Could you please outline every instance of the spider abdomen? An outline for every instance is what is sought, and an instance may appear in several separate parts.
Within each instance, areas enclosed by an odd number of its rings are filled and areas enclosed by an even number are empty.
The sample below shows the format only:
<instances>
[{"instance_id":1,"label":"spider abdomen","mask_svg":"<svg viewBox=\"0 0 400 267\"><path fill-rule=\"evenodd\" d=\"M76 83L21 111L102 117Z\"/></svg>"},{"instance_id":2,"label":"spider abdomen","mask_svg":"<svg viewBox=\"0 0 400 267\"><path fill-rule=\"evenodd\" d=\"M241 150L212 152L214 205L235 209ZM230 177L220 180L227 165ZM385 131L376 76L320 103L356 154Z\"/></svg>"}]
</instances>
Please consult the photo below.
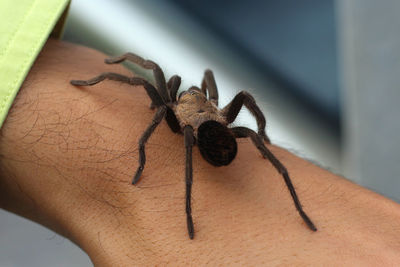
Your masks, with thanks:
<instances>
[{"instance_id":1,"label":"spider abdomen","mask_svg":"<svg viewBox=\"0 0 400 267\"><path fill-rule=\"evenodd\" d=\"M235 138L230 130L224 125L216 121L210 120L201 124L198 129L197 136L197 143L202 156L206 160L211 164L215 166L224 166L230 164L235 157L237 153L237 144Z\"/></svg>"}]
</instances>

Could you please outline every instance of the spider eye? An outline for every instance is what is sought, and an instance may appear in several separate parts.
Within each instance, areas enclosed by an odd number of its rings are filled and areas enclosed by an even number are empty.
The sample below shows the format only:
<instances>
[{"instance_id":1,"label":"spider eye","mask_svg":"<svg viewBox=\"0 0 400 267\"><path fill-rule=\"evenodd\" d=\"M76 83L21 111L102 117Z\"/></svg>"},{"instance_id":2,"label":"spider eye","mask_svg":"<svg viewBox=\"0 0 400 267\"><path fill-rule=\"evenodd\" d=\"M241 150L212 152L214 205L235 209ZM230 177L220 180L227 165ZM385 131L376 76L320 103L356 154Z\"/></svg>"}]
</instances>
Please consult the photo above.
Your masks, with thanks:
<instances>
[{"instance_id":1,"label":"spider eye","mask_svg":"<svg viewBox=\"0 0 400 267\"><path fill-rule=\"evenodd\" d=\"M194 95L198 93L197 92L193 90L191 92L190 90L190 95Z\"/></svg>"}]
</instances>

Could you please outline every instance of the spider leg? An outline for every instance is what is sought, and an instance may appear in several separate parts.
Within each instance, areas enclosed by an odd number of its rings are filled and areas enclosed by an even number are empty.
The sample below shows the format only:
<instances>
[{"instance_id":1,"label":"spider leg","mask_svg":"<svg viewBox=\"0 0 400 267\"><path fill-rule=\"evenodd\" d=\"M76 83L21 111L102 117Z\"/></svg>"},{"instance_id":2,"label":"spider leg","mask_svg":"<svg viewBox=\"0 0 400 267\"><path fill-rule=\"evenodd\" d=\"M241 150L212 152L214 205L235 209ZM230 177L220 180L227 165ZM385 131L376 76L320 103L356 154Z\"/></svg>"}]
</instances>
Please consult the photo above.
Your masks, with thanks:
<instances>
[{"instance_id":1,"label":"spider leg","mask_svg":"<svg viewBox=\"0 0 400 267\"><path fill-rule=\"evenodd\" d=\"M130 83L130 77L125 76L117 73L107 72L106 72L88 80L72 80L69 82L73 85L78 86L89 86L94 85L106 79L124 82L126 83Z\"/></svg>"},{"instance_id":2,"label":"spider leg","mask_svg":"<svg viewBox=\"0 0 400 267\"><path fill-rule=\"evenodd\" d=\"M201 87L203 93L207 96L207 91L208 89L209 96L209 100L212 101L218 106L218 91L213 73L211 70L207 69L204 74L204 76Z\"/></svg>"},{"instance_id":3,"label":"spider leg","mask_svg":"<svg viewBox=\"0 0 400 267\"><path fill-rule=\"evenodd\" d=\"M165 103L170 103L171 101L170 97L167 90L167 87L164 74L159 65L154 62L150 60L146 60L139 56L135 54L131 53L126 53L126 54L116 57L105 59L105 63L110 64L120 63L126 60L130 61L142 67L142 68L154 70L153 71L156 83L156 87L158 90Z\"/></svg>"},{"instance_id":4,"label":"spider leg","mask_svg":"<svg viewBox=\"0 0 400 267\"><path fill-rule=\"evenodd\" d=\"M179 89L181 82L181 77L177 75L173 75L168 81L167 85L167 89L169 93L170 98L172 103L174 103L178 100L176 98L178 89ZM155 107L152 102L150 108L152 109L156 108Z\"/></svg>"},{"instance_id":5,"label":"spider leg","mask_svg":"<svg viewBox=\"0 0 400 267\"><path fill-rule=\"evenodd\" d=\"M250 129L245 127L235 127L231 128L234 134L237 138L250 137L253 143L261 153L264 158L268 159L280 174L282 175L291 195L294 202L295 206L303 220L312 231L317 231L317 229L311 220L303 210L302 207L290 178L287 170L284 166L274 155L264 144L262 139L257 133Z\"/></svg>"},{"instance_id":6,"label":"spider leg","mask_svg":"<svg viewBox=\"0 0 400 267\"><path fill-rule=\"evenodd\" d=\"M94 85L106 79L118 81L126 83L133 85L143 85L148 95L152 101L152 105L156 107L160 106L165 105L163 100L156 89L148 82L144 78L135 77L131 78L120 74L110 72L106 72L88 80L71 80L70 83L76 86L89 86Z\"/></svg>"},{"instance_id":7,"label":"spider leg","mask_svg":"<svg viewBox=\"0 0 400 267\"><path fill-rule=\"evenodd\" d=\"M222 111L228 123L232 123L236 118L240 111L243 105L250 111L255 118L258 126L258 134L267 144L271 144L269 137L265 134L266 121L264 116L260 109L257 105L252 95L245 91L240 91L234 98L227 106L222 109Z\"/></svg>"},{"instance_id":8,"label":"spider leg","mask_svg":"<svg viewBox=\"0 0 400 267\"><path fill-rule=\"evenodd\" d=\"M167 107L167 112L165 118L169 127L170 127L171 131L175 133L181 132L181 128L178 120L173 110L169 107Z\"/></svg>"},{"instance_id":9,"label":"spider leg","mask_svg":"<svg viewBox=\"0 0 400 267\"><path fill-rule=\"evenodd\" d=\"M132 181L132 184L136 184L139 180L143 171L146 160L145 151L145 145L147 141L156 128L165 116L167 108L166 106L161 106L163 107L158 108L157 112L153 118L152 122L150 124L142 135L139 141L139 165L137 170Z\"/></svg>"},{"instance_id":10,"label":"spider leg","mask_svg":"<svg viewBox=\"0 0 400 267\"><path fill-rule=\"evenodd\" d=\"M193 180L192 156L192 148L194 144L194 139L193 128L190 126L185 126L184 131L184 137L186 152L186 164L185 169L186 191L186 204L187 226L190 240L194 238L194 229L192 216L191 203L191 192Z\"/></svg>"},{"instance_id":11,"label":"spider leg","mask_svg":"<svg viewBox=\"0 0 400 267\"><path fill-rule=\"evenodd\" d=\"M173 75L169 80L167 84L171 100L172 100L172 104L173 103L177 101L177 93L181 83L181 77L177 75Z\"/></svg>"},{"instance_id":12,"label":"spider leg","mask_svg":"<svg viewBox=\"0 0 400 267\"><path fill-rule=\"evenodd\" d=\"M173 75L169 80L167 84L169 93L172 100L172 103L174 103L178 100L176 98L178 89L179 89L181 82L181 77L177 75ZM166 119L167 123L170 128L174 133L181 132L181 128L178 119L177 119L175 114L171 107L168 107L165 119Z\"/></svg>"}]
</instances>

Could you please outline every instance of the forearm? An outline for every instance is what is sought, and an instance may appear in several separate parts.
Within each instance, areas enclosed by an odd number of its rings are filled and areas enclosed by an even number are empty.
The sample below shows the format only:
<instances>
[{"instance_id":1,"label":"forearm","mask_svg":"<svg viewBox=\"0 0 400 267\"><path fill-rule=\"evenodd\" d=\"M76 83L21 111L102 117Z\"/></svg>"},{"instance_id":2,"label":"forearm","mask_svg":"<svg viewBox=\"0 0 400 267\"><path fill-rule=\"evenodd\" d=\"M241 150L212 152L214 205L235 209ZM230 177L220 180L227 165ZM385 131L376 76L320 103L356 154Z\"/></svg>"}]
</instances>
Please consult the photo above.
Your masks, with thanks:
<instances>
[{"instance_id":1,"label":"forearm","mask_svg":"<svg viewBox=\"0 0 400 267\"><path fill-rule=\"evenodd\" d=\"M269 147L288 169L305 210L313 220L319 231L315 233L309 230L299 216L281 176L259 153L249 140L239 140L238 156L228 167L215 168L202 159L197 149L193 151L194 180L193 191L193 213L197 235L193 241L187 237L185 214L184 147L182 136L171 132L165 122L161 123L146 146L147 162L141 180L137 186L130 185L138 160L137 141L155 113L149 109L150 102L143 88L107 80L92 87L79 88L69 85L70 79L87 79L106 71L111 71L129 75L128 71L119 66L108 66L103 63L104 55L89 49L51 41L46 47L26 80L3 127L0 141L1 169L0 206L39 222L69 237L84 249L96 264L118 266L166 264L181 265L188 263L196 265L208 263L229 265L236 264L256 265L285 263L289 265L302 263L345 262L351 263L376 260L395 260L399 253L400 214L398 205L386 199L323 170L277 147Z\"/></svg>"}]
</instances>

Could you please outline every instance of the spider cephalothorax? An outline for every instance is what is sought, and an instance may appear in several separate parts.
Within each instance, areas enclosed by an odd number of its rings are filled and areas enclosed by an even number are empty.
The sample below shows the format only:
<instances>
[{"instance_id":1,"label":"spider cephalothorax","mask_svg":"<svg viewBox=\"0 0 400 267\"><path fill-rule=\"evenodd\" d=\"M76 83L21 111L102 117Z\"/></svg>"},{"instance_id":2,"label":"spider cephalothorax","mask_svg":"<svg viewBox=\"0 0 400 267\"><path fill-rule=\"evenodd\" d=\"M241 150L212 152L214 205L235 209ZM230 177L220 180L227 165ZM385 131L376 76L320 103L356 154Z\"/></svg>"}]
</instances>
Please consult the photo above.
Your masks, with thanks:
<instances>
[{"instance_id":1,"label":"spider cephalothorax","mask_svg":"<svg viewBox=\"0 0 400 267\"><path fill-rule=\"evenodd\" d=\"M183 134L186 153L186 206L187 222L189 237L193 240L194 232L191 207L192 169L192 147L197 144L204 159L215 166L221 166L228 165L235 157L237 153L237 144L235 139L249 137L264 157L269 160L283 177L293 199L295 206L303 220L312 231L318 230L303 210L286 168L282 164L265 145L271 143L265 132L266 121L263 114L250 94L244 91L238 93L230 103L221 110L218 106L218 93L213 73L206 69L201 88L194 86L176 96L182 79L178 75L173 76L166 82L164 74L160 67L155 63L128 52L121 56L104 60L107 64L119 63L126 60L131 61L146 69L152 69L155 77L156 87L141 77L129 77L115 73L107 72L88 80L72 80L71 84L79 86L93 85L106 79L116 80L133 85L142 85L152 101L151 108L156 108L157 111L152 121L139 140L139 165L131 184L136 184L139 180L143 171L146 159L145 154L145 143L164 117L173 132ZM248 108L257 121L258 133L246 127L228 127L236 118L243 105Z\"/></svg>"}]
</instances>

